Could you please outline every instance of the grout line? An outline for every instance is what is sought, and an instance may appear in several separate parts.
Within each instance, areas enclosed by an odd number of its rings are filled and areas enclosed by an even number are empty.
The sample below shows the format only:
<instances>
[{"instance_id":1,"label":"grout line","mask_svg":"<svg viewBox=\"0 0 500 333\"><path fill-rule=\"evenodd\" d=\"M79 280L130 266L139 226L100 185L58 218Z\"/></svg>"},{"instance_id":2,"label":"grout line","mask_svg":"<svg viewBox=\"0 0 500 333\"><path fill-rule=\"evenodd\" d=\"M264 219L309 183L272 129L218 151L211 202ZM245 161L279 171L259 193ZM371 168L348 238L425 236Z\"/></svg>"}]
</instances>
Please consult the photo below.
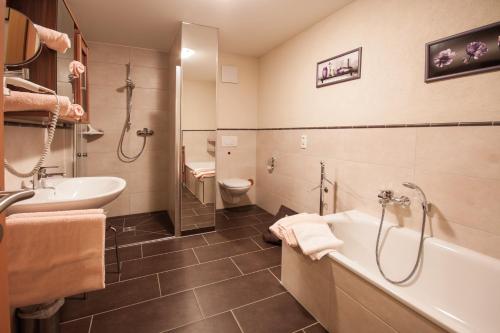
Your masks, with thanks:
<instances>
[{"instance_id":1,"label":"grout line","mask_svg":"<svg viewBox=\"0 0 500 333\"><path fill-rule=\"evenodd\" d=\"M158 286L159 290L159 295L162 296L161 285L159 275L159 273L156 273Z\"/></svg>"},{"instance_id":2,"label":"grout line","mask_svg":"<svg viewBox=\"0 0 500 333\"><path fill-rule=\"evenodd\" d=\"M202 239L203 239L206 244L206 246L209 246L210 244L205 237L204 234L201 234Z\"/></svg>"},{"instance_id":3,"label":"grout line","mask_svg":"<svg viewBox=\"0 0 500 333\"><path fill-rule=\"evenodd\" d=\"M233 310L230 310L230 314L231 313L239 328L242 333L244 333L244 331L242 327L234 313Z\"/></svg>"},{"instance_id":4,"label":"grout line","mask_svg":"<svg viewBox=\"0 0 500 333\"><path fill-rule=\"evenodd\" d=\"M194 252L194 248L191 248L192 251L199 265L200 263L201 265L201 263L195 251Z\"/></svg>"},{"instance_id":5,"label":"grout line","mask_svg":"<svg viewBox=\"0 0 500 333\"><path fill-rule=\"evenodd\" d=\"M255 241L252 237L256 237L254 236L252 236L251 238L250 236L250 240L254 242L260 249L264 250L264 248Z\"/></svg>"},{"instance_id":6,"label":"grout line","mask_svg":"<svg viewBox=\"0 0 500 333\"><path fill-rule=\"evenodd\" d=\"M249 303L238 306L234 308L230 309L231 312L232 311L237 310L245 307L251 305L267 300L284 294L288 294L288 291L285 291L266 297ZM220 315L228 311L229 311L229 310L225 310L225 311L215 314L216 315Z\"/></svg>"},{"instance_id":7,"label":"grout line","mask_svg":"<svg viewBox=\"0 0 500 333\"><path fill-rule=\"evenodd\" d=\"M60 321L60 324L65 324L70 323L81 320L87 318L94 316L92 315L87 315L82 317L81 317L73 319L72 319L65 321Z\"/></svg>"},{"instance_id":8,"label":"grout line","mask_svg":"<svg viewBox=\"0 0 500 333\"><path fill-rule=\"evenodd\" d=\"M202 308L195 289L192 290L192 291L195 297L198 308L199 307L201 315L205 320L206 316L203 310L203 308Z\"/></svg>"},{"instance_id":9,"label":"grout line","mask_svg":"<svg viewBox=\"0 0 500 333\"><path fill-rule=\"evenodd\" d=\"M141 254L141 259L144 258L143 249L142 243L140 246Z\"/></svg>"},{"instance_id":10,"label":"grout line","mask_svg":"<svg viewBox=\"0 0 500 333\"><path fill-rule=\"evenodd\" d=\"M89 326L88 333L92 332L91 331L93 320L93 316L92 314Z\"/></svg>"},{"instance_id":11,"label":"grout line","mask_svg":"<svg viewBox=\"0 0 500 333\"><path fill-rule=\"evenodd\" d=\"M268 270L271 274L272 276L276 278L276 279L280 284L282 283L280 279L271 271L272 268L281 267L279 266L273 266L275 267L268 268Z\"/></svg>"},{"instance_id":12,"label":"grout line","mask_svg":"<svg viewBox=\"0 0 500 333\"><path fill-rule=\"evenodd\" d=\"M230 260L236 267L243 277L245 274L243 272L236 263L233 259L232 257L229 258Z\"/></svg>"},{"instance_id":13,"label":"grout line","mask_svg":"<svg viewBox=\"0 0 500 333\"><path fill-rule=\"evenodd\" d=\"M316 321L316 322L313 323L307 326L303 327L300 329L292 333L298 332L297 333L301 332L305 332L305 329L307 329L311 327L317 325L315 324L319 324L320 323Z\"/></svg>"}]
</instances>

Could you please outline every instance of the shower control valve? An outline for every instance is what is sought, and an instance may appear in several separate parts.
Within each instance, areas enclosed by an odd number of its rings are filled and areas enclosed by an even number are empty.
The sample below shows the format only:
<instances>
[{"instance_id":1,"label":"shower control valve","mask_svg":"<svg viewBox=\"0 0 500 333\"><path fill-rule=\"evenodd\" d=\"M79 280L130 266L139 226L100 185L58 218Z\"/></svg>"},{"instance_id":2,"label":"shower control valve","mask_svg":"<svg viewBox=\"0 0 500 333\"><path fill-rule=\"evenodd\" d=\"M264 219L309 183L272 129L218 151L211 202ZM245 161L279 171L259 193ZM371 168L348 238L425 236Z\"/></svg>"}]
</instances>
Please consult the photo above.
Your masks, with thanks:
<instances>
[{"instance_id":1,"label":"shower control valve","mask_svg":"<svg viewBox=\"0 0 500 333\"><path fill-rule=\"evenodd\" d=\"M394 194L395 193L391 190L381 190L378 195L379 201L380 204L385 205L386 205L392 201Z\"/></svg>"}]
</instances>

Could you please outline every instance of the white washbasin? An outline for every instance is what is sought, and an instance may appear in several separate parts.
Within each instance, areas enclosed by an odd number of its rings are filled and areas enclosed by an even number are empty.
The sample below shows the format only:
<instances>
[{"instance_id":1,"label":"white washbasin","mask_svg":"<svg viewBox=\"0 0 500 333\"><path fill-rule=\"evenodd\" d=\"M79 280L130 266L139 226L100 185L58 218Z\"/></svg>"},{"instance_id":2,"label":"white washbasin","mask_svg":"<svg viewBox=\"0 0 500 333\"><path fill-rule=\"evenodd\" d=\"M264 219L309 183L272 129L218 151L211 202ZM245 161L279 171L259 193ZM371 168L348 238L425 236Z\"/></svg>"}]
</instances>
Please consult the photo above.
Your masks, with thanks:
<instances>
[{"instance_id":1,"label":"white washbasin","mask_svg":"<svg viewBox=\"0 0 500 333\"><path fill-rule=\"evenodd\" d=\"M35 190L35 196L27 200L22 201L10 206L7 210L7 214L29 212L52 211L84 209L100 208L116 199L126 187L126 180L116 177L79 177L77 178L60 178L48 179L46 182L46 187L54 187L55 189L48 188Z\"/></svg>"}]
</instances>

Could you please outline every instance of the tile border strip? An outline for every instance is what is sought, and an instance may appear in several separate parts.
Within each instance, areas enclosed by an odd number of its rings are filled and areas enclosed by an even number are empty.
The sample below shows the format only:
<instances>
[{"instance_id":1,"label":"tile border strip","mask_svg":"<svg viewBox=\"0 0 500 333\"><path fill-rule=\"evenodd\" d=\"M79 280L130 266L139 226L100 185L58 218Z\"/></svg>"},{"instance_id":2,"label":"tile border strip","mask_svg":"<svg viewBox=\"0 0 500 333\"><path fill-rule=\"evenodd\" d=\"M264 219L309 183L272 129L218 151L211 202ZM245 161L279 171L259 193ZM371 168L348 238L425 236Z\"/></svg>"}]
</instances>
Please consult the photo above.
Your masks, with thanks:
<instances>
[{"instance_id":1,"label":"tile border strip","mask_svg":"<svg viewBox=\"0 0 500 333\"><path fill-rule=\"evenodd\" d=\"M500 126L500 121L479 121L477 122L452 122L430 123L419 123L397 124L385 124L363 125L332 126L326 126L282 127L260 128L217 128L218 131L259 131L282 130L307 130L330 129L362 129L385 128L410 128L433 127L460 127L483 126Z\"/></svg>"}]
</instances>

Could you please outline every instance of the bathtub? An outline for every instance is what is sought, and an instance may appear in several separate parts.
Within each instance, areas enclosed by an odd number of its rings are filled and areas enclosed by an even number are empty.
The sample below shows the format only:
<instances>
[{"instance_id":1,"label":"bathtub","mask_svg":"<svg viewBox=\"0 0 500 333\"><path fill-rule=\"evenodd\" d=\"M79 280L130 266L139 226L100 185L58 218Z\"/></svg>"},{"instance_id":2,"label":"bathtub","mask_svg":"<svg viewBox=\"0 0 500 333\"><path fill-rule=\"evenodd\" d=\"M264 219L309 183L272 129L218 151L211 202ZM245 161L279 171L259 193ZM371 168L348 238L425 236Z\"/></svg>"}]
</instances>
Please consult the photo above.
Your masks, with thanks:
<instances>
[{"instance_id":1,"label":"bathtub","mask_svg":"<svg viewBox=\"0 0 500 333\"><path fill-rule=\"evenodd\" d=\"M352 327L359 324L348 320L349 312L357 313L356 317L371 322L369 331L391 331L425 332L429 331L474 332L500 332L500 260L430 237L425 240L421 265L414 277L405 285L395 285L384 280L377 267L375 257L375 247L379 218L356 211L342 213L325 216L336 236L345 242L341 248L319 262L313 263L295 250L283 248L283 283L299 301L303 300L309 310L331 331L363 331L362 327ZM416 258L420 233L406 228L399 228L386 221L382 235L383 243L380 260L386 275L394 279L400 279L410 272ZM297 277L297 268L303 272ZM378 324L380 330L372 329ZM325 288L329 290L327 300ZM308 277L306 270L312 270ZM308 287L311 295L306 295ZM330 307L327 311L321 307Z\"/></svg>"}]
</instances>

